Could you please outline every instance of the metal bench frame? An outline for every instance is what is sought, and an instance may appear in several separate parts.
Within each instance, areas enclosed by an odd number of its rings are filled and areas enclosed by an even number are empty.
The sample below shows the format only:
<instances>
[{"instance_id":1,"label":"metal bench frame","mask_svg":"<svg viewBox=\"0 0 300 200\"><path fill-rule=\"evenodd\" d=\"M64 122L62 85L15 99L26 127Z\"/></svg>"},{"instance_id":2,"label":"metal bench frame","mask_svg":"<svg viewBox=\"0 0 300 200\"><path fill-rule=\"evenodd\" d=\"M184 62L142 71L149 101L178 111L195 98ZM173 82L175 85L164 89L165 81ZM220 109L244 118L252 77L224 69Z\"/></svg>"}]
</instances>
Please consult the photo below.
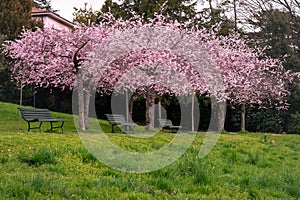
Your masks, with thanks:
<instances>
[{"instance_id":1,"label":"metal bench frame","mask_svg":"<svg viewBox=\"0 0 300 200\"><path fill-rule=\"evenodd\" d=\"M111 124L112 128L111 134L112 133L114 133L114 127L115 125L119 125L125 127L125 130L127 130L126 128L128 127L130 129L134 132L134 127L138 124L134 123L130 123L126 122L125 117L123 115L119 114L105 114L107 118L109 123Z\"/></svg>"},{"instance_id":2,"label":"metal bench frame","mask_svg":"<svg viewBox=\"0 0 300 200\"><path fill-rule=\"evenodd\" d=\"M63 125L64 125L65 119L61 118L53 118L49 110L48 109L44 109L26 108L18 108L20 111L24 120L28 123L28 127L27 131L29 132L32 129L39 129L41 133L42 131L42 126L43 122L50 122L51 131L56 128L61 128L63 134L64 130ZM31 127L30 123L34 123L35 122L40 122L39 126L37 127ZM62 123L58 126L55 126L52 124L56 122L60 122Z\"/></svg>"},{"instance_id":3,"label":"metal bench frame","mask_svg":"<svg viewBox=\"0 0 300 200\"><path fill-rule=\"evenodd\" d=\"M179 129L182 127L180 126L174 126L171 120L167 119L158 119L160 126L162 129L166 129L171 130Z\"/></svg>"}]
</instances>

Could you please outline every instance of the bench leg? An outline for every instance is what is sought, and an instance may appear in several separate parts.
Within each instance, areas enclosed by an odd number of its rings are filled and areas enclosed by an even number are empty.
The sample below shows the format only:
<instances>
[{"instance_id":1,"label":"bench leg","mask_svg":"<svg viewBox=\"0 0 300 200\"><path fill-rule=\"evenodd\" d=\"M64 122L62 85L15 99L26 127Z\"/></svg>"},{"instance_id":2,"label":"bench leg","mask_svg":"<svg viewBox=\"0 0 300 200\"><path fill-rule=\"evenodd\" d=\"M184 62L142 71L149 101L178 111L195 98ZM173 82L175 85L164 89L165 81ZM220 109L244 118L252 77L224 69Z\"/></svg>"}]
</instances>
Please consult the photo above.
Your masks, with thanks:
<instances>
[{"instance_id":1,"label":"bench leg","mask_svg":"<svg viewBox=\"0 0 300 200\"><path fill-rule=\"evenodd\" d=\"M30 129L30 122L26 122L28 123L28 128L27 130L29 133Z\"/></svg>"},{"instance_id":2,"label":"bench leg","mask_svg":"<svg viewBox=\"0 0 300 200\"><path fill-rule=\"evenodd\" d=\"M51 132L52 132L54 128L61 128L63 134L64 130L63 125L64 125L64 121L62 121L60 126L55 127L53 126L53 122L50 122L50 124L51 130L50 128Z\"/></svg>"},{"instance_id":3,"label":"bench leg","mask_svg":"<svg viewBox=\"0 0 300 200\"><path fill-rule=\"evenodd\" d=\"M50 124L51 129L50 129L52 133L53 128L53 125L51 121Z\"/></svg>"},{"instance_id":4,"label":"bench leg","mask_svg":"<svg viewBox=\"0 0 300 200\"><path fill-rule=\"evenodd\" d=\"M40 122L39 129L41 133L42 131L42 123L44 122Z\"/></svg>"},{"instance_id":5,"label":"bench leg","mask_svg":"<svg viewBox=\"0 0 300 200\"><path fill-rule=\"evenodd\" d=\"M61 128L63 134L64 132L64 127L63 129L64 121L62 121Z\"/></svg>"},{"instance_id":6,"label":"bench leg","mask_svg":"<svg viewBox=\"0 0 300 200\"><path fill-rule=\"evenodd\" d=\"M114 133L114 125L112 125L112 132L110 133Z\"/></svg>"}]
</instances>

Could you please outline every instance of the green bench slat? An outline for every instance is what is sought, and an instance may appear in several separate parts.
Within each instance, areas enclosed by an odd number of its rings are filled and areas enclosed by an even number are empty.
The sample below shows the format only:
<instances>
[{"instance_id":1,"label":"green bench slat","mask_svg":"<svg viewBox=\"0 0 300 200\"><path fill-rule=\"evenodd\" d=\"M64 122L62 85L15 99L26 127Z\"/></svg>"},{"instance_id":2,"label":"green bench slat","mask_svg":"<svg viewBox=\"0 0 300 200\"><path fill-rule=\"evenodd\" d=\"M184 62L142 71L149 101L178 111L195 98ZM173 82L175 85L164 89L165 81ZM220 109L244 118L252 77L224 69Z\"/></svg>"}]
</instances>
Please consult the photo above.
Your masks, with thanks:
<instances>
[{"instance_id":1,"label":"green bench slat","mask_svg":"<svg viewBox=\"0 0 300 200\"><path fill-rule=\"evenodd\" d=\"M109 122L112 126L112 133L114 133L114 125L128 126L129 127L134 128L135 125L136 127L136 124L134 123L127 123L124 116L119 114L105 114Z\"/></svg>"},{"instance_id":2,"label":"green bench slat","mask_svg":"<svg viewBox=\"0 0 300 200\"><path fill-rule=\"evenodd\" d=\"M158 122L159 120L160 127L167 129L180 129L181 127L182 126L177 126L173 125L172 121L168 119L159 119Z\"/></svg>"},{"instance_id":3,"label":"green bench slat","mask_svg":"<svg viewBox=\"0 0 300 200\"><path fill-rule=\"evenodd\" d=\"M18 108L20 111L24 120L28 123L28 131L30 131L30 129L34 129L39 128L41 132L42 131L42 127L41 127L43 122L50 122L51 127L51 131L55 128L61 128L62 132L64 131L63 127L65 119L61 118L53 118L49 110L48 109L44 109L26 108ZM31 122L40 122L40 123L39 127L37 127L31 128L30 125ZM58 126L54 127L52 123L54 122L62 122L60 126Z\"/></svg>"}]
</instances>

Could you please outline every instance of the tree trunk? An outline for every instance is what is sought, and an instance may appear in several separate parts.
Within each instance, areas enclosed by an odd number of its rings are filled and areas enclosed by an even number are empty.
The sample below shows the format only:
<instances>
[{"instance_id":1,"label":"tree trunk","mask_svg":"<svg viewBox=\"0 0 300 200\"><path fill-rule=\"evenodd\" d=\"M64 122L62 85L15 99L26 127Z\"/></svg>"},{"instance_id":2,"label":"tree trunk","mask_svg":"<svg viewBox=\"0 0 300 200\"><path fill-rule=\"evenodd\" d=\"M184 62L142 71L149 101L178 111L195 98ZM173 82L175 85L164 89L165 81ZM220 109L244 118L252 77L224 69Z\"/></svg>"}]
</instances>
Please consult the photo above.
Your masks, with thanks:
<instances>
[{"instance_id":1,"label":"tree trunk","mask_svg":"<svg viewBox=\"0 0 300 200\"><path fill-rule=\"evenodd\" d=\"M215 20L215 12L212 4L212 0L207 1L209 2L209 8L211 12L210 14L211 18L211 21L214 22Z\"/></svg>"},{"instance_id":2,"label":"tree trunk","mask_svg":"<svg viewBox=\"0 0 300 200\"><path fill-rule=\"evenodd\" d=\"M152 104L149 111L150 117L150 128L154 128L155 122L154 124L155 118L155 98L153 98L153 102L150 104Z\"/></svg>"},{"instance_id":3,"label":"tree trunk","mask_svg":"<svg viewBox=\"0 0 300 200\"><path fill-rule=\"evenodd\" d=\"M125 110L126 114L125 119L128 124L129 122L129 103L128 94L128 90L126 90L125 93ZM129 126L125 126L125 131L128 132L129 130Z\"/></svg>"},{"instance_id":4,"label":"tree trunk","mask_svg":"<svg viewBox=\"0 0 300 200\"><path fill-rule=\"evenodd\" d=\"M210 124L209 131L214 132L221 132L224 130L224 126L226 114L226 102L217 100L218 99L212 98L211 99L212 106L211 115L211 120Z\"/></svg>"},{"instance_id":5,"label":"tree trunk","mask_svg":"<svg viewBox=\"0 0 300 200\"><path fill-rule=\"evenodd\" d=\"M245 122L246 112L245 103L243 103L241 107L241 131L245 131L246 130L245 127Z\"/></svg>"},{"instance_id":6,"label":"tree trunk","mask_svg":"<svg viewBox=\"0 0 300 200\"><path fill-rule=\"evenodd\" d=\"M132 122L132 118L133 110L134 99L133 95L132 95L129 100L129 106L128 104L129 109L128 107L129 111L129 122Z\"/></svg>"},{"instance_id":7,"label":"tree trunk","mask_svg":"<svg viewBox=\"0 0 300 200\"><path fill-rule=\"evenodd\" d=\"M84 131L86 130L85 121L85 112L84 93L84 89L83 85L82 74L80 70L78 73L77 81L78 89L78 108L79 126L80 130Z\"/></svg>"},{"instance_id":8,"label":"tree trunk","mask_svg":"<svg viewBox=\"0 0 300 200\"><path fill-rule=\"evenodd\" d=\"M34 85L32 89L33 93L33 106L35 109L36 105L36 92L35 87Z\"/></svg>"},{"instance_id":9,"label":"tree trunk","mask_svg":"<svg viewBox=\"0 0 300 200\"><path fill-rule=\"evenodd\" d=\"M194 132L195 132L195 121L194 114L195 108L194 110L195 106L194 102L195 100L195 92L193 92L192 96L192 100L191 104L192 102L191 117L191 131Z\"/></svg>"},{"instance_id":10,"label":"tree trunk","mask_svg":"<svg viewBox=\"0 0 300 200\"><path fill-rule=\"evenodd\" d=\"M90 97L90 92L88 91L87 90L84 94L84 125L87 130L88 128L88 123L89 111L90 99L91 95Z\"/></svg>"},{"instance_id":11,"label":"tree trunk","mask_svg":"<svg viewBox=\"0 0 300 200\"><path fill-rule=\"evenodd\" d=\"M161 98L159 95L158 100L158 116L160 120L162 117L161 103Z\"/></svg>"},{"instance_id":12,"label":"tree trunk","mask_svg":"<svg viewBox=\"0 0 300 200\"><path fill-rule=\"evenodd\" d=\"M20 94L19 105L21 109L22 106L23 92L23 84L21 80ZM19 112L18 126L18 130L20 130L21 126L21 112Z\"/></svg>"},{"instance_id":13,"label":"tree trunk","mask_svg":"<svg viewBox=\"0 0 300 200\"><path fill-rule=\"evenodd\" d=\"M146 124L145 129L148 130L149 130L149 129L154 127L154 110L155 96L153 91L149 90L148 91L146 95L146 112L145 110Z\"/></svg>"},{"instance_id":14,"label":"tree trunk","mask_svg":"<svg viewBox=\"0 0 300 200\"><path fill-rule=\"evenodd\" d=\"M125 108L126 116L125 116L127 124L129 121L129 103L128 94L128 90L126 90L125 95Z\"/></svg>"},{"instance_id":15,"label":"tree trunk","mask_svg":"<svg viewBox=\"0 0 300 200\"><path fill-rule=\"evenodd\" d=\"M233 0L234 14L234 28L236 33L238 31L237 22L237 7L236 2L237 4L236 0Z\"/></svg>"},{"instance_id":16,"label":"tree trunk","mask_svg":"<svg viewBox=\"0 0 300 200\"><path fill-rule=\"evenodd\" d=\"M219 102L217 103L218 109L218 126L217 124L218 130L217 128L218 132L220 132L224 131L224 127L226 115L226 101L224 102Z\"/></svg>"}]
</instances>

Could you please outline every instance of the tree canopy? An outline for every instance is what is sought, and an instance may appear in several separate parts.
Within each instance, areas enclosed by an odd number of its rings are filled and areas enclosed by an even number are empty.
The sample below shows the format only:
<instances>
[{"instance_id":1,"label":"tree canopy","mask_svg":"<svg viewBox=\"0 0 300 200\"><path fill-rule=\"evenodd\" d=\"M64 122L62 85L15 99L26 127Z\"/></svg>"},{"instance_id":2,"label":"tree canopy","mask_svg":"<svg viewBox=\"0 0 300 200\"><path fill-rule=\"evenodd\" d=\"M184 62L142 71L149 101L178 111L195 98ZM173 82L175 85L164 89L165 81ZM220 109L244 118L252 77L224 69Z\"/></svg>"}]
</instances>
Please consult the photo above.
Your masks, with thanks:
<instances>
[{"instance_id":1,"label":"tree canopy","mask_svg":"<svg viewBox=\"0 0 300 200\"><path fill-rule=\"evenodd\" d=\"M168 92L182 94L195 91L205 94L217 96L221 99L239 103L257 104L263 106L276 102L277 107L283 107L287 105L284 99L289 93L286 87L286 83L291 81L294 74L285 71L280 60L269 58L262 59L262 51L249 48L243 39L236 35L220 36L202 29L190 28L189 24L176 21L170 21L161 15L156 15L154 20L144 23L142 18L137 15L129 20L116 19L109 15L105 15L106 20L95 26L77 26L74 31L60 31L53 29L37 29L36 31L24 30L18 40L8 43L5 47L5 53L16 62L12 66L13 78L19 82L21 81L25 84L35 84L40 87L74 87L82 84L82 91L89 91L92 87L100 90L109 91L117 84L122 85L124 89L136 88L131 84L143 85L133 91L149 91L143 87L149 88L161 94ZM220 75L225 88L225 93L220 96L213 83L217 83L217 76L211 71L211 67L206 64L198 66L194 59L199 57L200 53L205 53L205 57L213 63L214 69ZM191 87L181 84L182 77L186 78ZM78 72L82 82L75 85ZM128 72L133 69L140 69L134 74ZM188 36L190 42L180 39ZM122 84L121 77L125 80L131 80ZM178 47L182 51L174 51L174 47ZM158 78L157 73L162 77L155 82ZM199 52L199 48L205 50Z\"/></svg>"}]
</instances>

